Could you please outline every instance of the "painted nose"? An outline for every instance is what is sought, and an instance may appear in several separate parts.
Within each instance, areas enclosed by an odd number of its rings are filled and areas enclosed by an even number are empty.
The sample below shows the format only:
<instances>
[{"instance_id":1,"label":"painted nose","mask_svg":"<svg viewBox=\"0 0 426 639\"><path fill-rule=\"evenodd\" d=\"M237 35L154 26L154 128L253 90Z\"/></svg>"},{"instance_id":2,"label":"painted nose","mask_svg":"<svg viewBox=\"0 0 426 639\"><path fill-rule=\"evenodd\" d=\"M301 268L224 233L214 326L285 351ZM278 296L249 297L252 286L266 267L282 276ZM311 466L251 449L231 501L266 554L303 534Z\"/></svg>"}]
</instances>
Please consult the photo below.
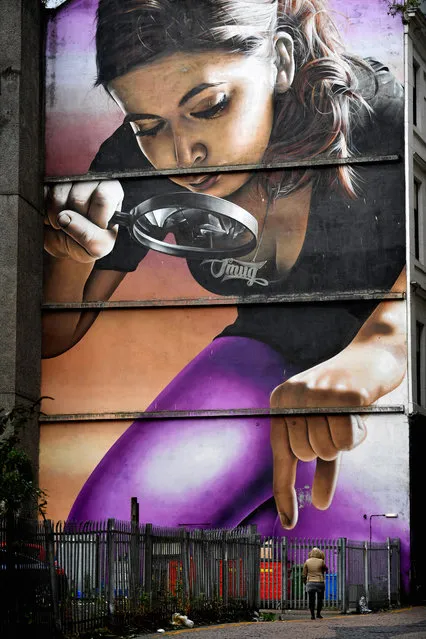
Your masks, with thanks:
<instances>
[{"instance_id":1,"label":"painted nose","mask_svg":"<svg viewBox=\"0 0 426 639\"><path fill-rule=\"evenodd\" d=\"M178 168L189 168L200 165L207 158L207 149L203 143L199 142L194 142L186 137L176 134L174 138L175 155L176 163Z\"/></svg>"}]
</instances>

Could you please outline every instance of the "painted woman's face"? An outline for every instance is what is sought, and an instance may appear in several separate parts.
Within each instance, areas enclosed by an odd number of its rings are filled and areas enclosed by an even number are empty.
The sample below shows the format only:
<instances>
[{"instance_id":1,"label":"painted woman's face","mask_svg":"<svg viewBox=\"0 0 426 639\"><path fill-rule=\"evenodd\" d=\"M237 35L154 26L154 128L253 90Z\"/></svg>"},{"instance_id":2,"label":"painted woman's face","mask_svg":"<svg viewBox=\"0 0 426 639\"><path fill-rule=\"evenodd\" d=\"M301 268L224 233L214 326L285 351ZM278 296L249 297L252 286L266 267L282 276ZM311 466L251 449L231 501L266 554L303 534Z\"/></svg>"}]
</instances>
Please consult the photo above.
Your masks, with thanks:
<instances>
[{"instance_id":1,"label":"painted woman's face","mask_svg":"<svg viewBox=\"0 0 426 639\"><path fill-rule=\"evenodd\" d=\"M130 122L142 152L156 169L251 164L260 162L268 145L273 121L273 101L276 69L272 62L238 54L208 52L204 53L173 54L132 71L112 81L109 86L111 94L125 114L125 121ZM249 178L251 174L242 172L172 177L173 182L194 192L202 192L221 197L225 197L237 191Z\"/></svg>"}]
</instances>

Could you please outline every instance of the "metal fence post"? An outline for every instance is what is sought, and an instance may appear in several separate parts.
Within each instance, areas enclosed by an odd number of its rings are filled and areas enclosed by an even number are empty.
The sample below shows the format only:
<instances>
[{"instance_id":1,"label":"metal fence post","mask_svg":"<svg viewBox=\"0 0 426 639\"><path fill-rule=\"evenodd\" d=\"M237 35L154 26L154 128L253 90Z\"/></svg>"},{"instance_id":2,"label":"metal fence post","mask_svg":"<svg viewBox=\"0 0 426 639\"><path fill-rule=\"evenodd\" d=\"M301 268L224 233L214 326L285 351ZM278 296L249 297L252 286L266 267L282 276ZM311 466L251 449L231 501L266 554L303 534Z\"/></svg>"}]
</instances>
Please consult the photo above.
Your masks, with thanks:
<instances>
[{"instance_id":1,"label":"metal fence post","mask_svg":"<svg viewBox=\"0 0 426 639\"><path fill-rule=\"evenodd\" d=\"M387 560L387 590L388 604L389 610L392 606L391 593L391 551L390 538L388 537L386 538Z\"/></svg>"},{"instance_id":2,"label":"metal fence post","mask_svg":"<svg viewBox=\"0 0 426 639\"><path fill-rule=\"evenodd\" d=\"M228 534L226 530L222 530L222 588L223 602L226 606L228 603L228 590L229 586L228 583L229 579L228 558L228 551L227 542Z\"/></svg>"},{"instance_id":3,"label":"metal fence post","mask_svg":"<svg viewBox=\"0 0 426 639\"><path fill-rule=\"evenodd\" d=\"M254 540L254 571L255 575L254 588L254 598L253 602L256 609L260 609L260 563L261 537L259 534L255 534L253 538Z\"/></svg>"},{"instance_id":4,"label":"metal fence post","mask_svg":"<svg viewBox=\"0 0 426 639\"><path fill-rule=\"evenodd\" d=\"M61 632L61 621L59 609L58 590L58 583L56 577L55 561L54 542L53 523L49 520L44 519L44 527L46 547L46 556L49 568L49 572L52 598L52 605L55 629Z\"/></svg>"},{"instance_id":5,"label":"metal fence post","mask_svg":"<svg viewBox=\"0 0 426 639\"><path fill-rule=\"evenodd\" d=\"M387 544L388 554L387 558L388 578L388 593L389 607L392 607L392 593L394 596L396 607L400 607L401 604L400 599L400 538L394 539L387 538Z\"/></svg>"},{"instance_id":6,"label":"metal fence post","mask_svg":"<svg viewBox=\"0 0 426 639\"><path fill-rule=\"evenodd\" d=\"M281 592L281 613L287 606L287 602L289 594L288 591L288 559L287 538L282 536L281 541L281 573L282 577Z\"/></svg>"},{"instance_id":7,"label":"metal fence post","mask_svg":"<svg viewBox=\"0 0 426 639\"><path fill-rule=\"evenodd\" d=\"M108 583L107 596L108 612L110 616L114 614L115 592L115 574L116 570L115 563L115 519L108 519L107 524L107 565Z\"/></svg>"},{"instance_id":8,"label":"metal fence post","mask_svg":"<svg viewBox=\"0 0 426 639\"><path fill-rule=\"evenodd\" d=\"M201 529L200 532L197 557L198 559L196 569L196 574L200 573L200 580L196 580L197 586L196 596L199 596L202 592L206 597L208 590L208 581L206 577L206 557L207 545L204 540L205 533L203 529Z\"/></svg>"},{"instance_id":9,"label":"metal fence post","mask_svg":"<svg viewBox=\"0 0 426 639\"><path fill-rule=\"evenodd\" d=\"M257 534L257 524L251 524L248 528L248 537L246 541L248 552L248 564L249 568L246 580L247 584L247 602L249 606L255 609L260 609L260 568L261 560L260 556L261 550L261 536Z\"/></svg>"},{"instance_id":10,"label":"metal fence post","mask_svg":"<svg viewBox=\"0 0 426 639\"><path fill-rule=\"evenodd\" d=\"M139 531L139 505L136 497L131 497L131 533L130 542L129 581L129 592L132 611L136 612L138 600L138 596L140 569L140 554Z\"/></svg>"},{"instance_id":11,"label":"metal fence post","mask_svg":"<svg viewBox=\"0 0 426 639\"><path fill-rule=\"evenodd\" d=\"M190 555L189 532L182 528L182 545L181 549L182 567L182 605L185 599L185 598L190 596L190 581L189 577L190 567Z\"/></svg>"},{"instance_id":12,"label":"metal fence post","mask_svg":"<svg viewBox=\"0 0 426 639\"><path fill-rule=\"evenodd\" d=\"M397 601L396 603L397 607L401 607L401 572L400 568L401 554L401 542L400 538L393 539L394 546L394 550L397 554L397 570L396 581Z\"/></svg>"},{"instance_id":13,"label":"metal fence post","mask_svg":"<svg viewBox=\"0 0 426 639\"><path fill-rule=\"evenodd\" d=\"M368 542L364 542L364 584L367 601L370 604L370 594L369 581L370 577L369 572L369 558L370 560L369 554L371 550L368 545Z\"/></svg>"},{"instance_id":14,"label":"metal fence post","mask_svg":"<svg viewBox=\"0 0 426 639\"><path fill-rule=\"evenodd\" d=\"M338 541L338 546L340 553L338 582L339 586L339 594L340 602L339 600L340 608L341 612L346 613L348 608L348 599L347 595L348 591L347 586L347 555L346 551L347 543L347 538L340 538Z\"/></svg>"},{"instance_id":15,"label":"metal fence post","mask_svg":"<svg viewBox=\"0 0 426 639\"><path fill-rule=\"evenodd\" d=\"M152 524L148 523L145 525L144 562L144 592L148 599L151 608L152 602L152 572L153 554L152 531Z\"/></svg>"}]
</instances>

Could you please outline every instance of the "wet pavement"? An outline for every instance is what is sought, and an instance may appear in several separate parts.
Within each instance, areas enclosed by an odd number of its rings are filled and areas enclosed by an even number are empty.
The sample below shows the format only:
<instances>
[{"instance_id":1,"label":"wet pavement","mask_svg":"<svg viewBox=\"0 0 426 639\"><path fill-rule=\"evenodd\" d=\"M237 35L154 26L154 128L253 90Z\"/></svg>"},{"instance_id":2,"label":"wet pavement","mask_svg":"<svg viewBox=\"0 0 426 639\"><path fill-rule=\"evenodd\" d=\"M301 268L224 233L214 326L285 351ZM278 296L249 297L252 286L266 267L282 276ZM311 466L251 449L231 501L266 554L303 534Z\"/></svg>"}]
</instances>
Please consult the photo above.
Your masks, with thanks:
<instances>
[{"instance_id":1,"label":"wet pavement","mask_svg":"<svg viewBox=\"0 0 426 639\"><path fill-rule=\"evenodd\" d=\"M173 630L165 625L163 634L158 632L138 635L138 639L146 639L162 636L177 636L181 639L188 639L196 634L199 639L277 639L285 638L298 639L426 639L426 606L417 606L389 611L366 614L343 614L325 611L321 620L311 620L309 611L297 612L288 612L283 615L281 620L237 623L214 626L196 626L192 629Z\"/></svg>"}]
</instances>

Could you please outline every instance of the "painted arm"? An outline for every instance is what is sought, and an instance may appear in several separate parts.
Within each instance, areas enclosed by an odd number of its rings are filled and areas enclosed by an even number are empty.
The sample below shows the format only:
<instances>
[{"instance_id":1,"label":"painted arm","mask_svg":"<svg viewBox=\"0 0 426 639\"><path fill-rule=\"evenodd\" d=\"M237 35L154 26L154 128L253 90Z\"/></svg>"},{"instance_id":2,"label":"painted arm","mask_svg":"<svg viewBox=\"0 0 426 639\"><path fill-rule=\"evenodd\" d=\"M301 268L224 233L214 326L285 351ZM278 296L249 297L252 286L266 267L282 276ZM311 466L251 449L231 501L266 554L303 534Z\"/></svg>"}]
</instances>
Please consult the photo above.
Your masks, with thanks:
<instances>
[{"instance_id":1,"label":"painted arm","mask_svg":"<svg viewBox=\"0 0 426 639\"><path fill-rule=\"evenodd\" d=\"M123 194L120 182L114 181L67 183L54 185L46 190L45 241L46 256L44 274L44 289L45 301L59 303L107 300L126 274L115 271L98 271L93 268L96 260L110 253L114 246L118 228L108 229L108 223L115 211L121 209ZM98 311L53 311L43 313L43 357L51 357L61 354L81 339L97 317Z\"/></svg>"},{"instance_id":2,"label":"painted arm","mask_svg":"<svg viewBox=\"0 0 426 639\"><path fill-rule=\"evenodd\" d=\"M382 301L366 321L351 343L334 357L306 371L296 375L277 387L271 395L271 408L347 407L368 406L397 387L403 379L406 369L405 318L405 303L400 300ZM286 417L279 416L271 418L271 440L274 470L274 495L282 526L290 530L296 525L298 516L295 483L297 462L317 460L312 490L312 504L323 511L328 508L333 498L338 475L341 453L353 449L366 438L365 424L358 415L336 415L293 415ZM406 288L405 267L391 290L402 293Z\"/></svg>"}]
</instances>

